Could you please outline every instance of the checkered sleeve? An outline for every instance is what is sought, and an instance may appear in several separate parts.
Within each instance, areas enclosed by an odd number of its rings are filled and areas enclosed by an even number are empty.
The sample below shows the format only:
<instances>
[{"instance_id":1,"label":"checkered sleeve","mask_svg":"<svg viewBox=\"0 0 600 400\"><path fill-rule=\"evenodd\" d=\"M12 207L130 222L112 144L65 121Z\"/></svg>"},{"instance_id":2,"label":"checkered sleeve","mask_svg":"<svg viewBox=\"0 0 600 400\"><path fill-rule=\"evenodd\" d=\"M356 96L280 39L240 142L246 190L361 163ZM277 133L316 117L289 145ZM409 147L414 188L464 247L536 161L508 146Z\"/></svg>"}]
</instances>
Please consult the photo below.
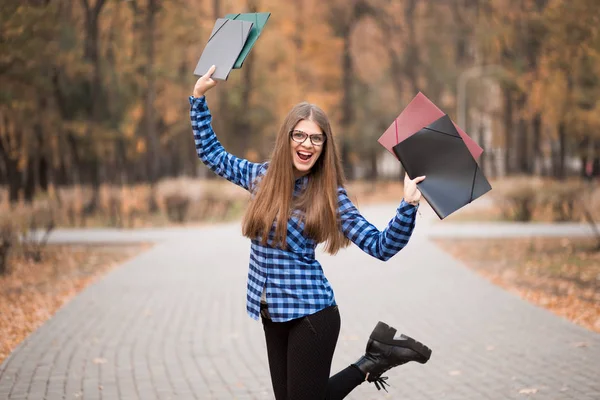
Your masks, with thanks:
<instances>
[{"instance_id":1,"label":"checkered sleeve","mask_svg":"<svg viewBox=\"0 0 600 400\"><path fill-rule=\"evenodd\" d=\"M209 110L204 96L197 98L190 96L189 99L191 107L190 114L193 133L197 153L202 162L218 175L248 190L251 190L251 186L263 168L264 164L250 162L247 160L239 158L227 152L218 140L214 131L211 125L212 117Z\"/></svg>"},{"instance_id":2,"label":"checkered sleeve","mask_svg":"<svg viewBox=\"0 0 600 400\"><path fill-rule=\"evenodd\" d=\"M345 189L339 188L338 193L339 216L340 215L342 230L347 238L368 254L383 261L387 261L402 249L407 243L414 229L417 207L409 204L402 200L394 217L383 231L379 231L376 227L367 221L360 213L349 198Z\"/></svg>"}]
</instances>

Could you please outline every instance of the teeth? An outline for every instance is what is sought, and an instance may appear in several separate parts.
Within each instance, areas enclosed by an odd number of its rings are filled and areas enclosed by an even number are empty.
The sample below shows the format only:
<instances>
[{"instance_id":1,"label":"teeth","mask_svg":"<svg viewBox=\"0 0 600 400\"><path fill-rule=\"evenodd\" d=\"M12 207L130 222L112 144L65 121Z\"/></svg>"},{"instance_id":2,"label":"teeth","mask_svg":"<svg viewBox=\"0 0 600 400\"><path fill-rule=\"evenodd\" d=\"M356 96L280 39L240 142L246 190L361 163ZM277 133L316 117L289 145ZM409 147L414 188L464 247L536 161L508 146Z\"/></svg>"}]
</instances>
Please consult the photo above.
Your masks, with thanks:
<instances>
[{"instance_id":1,"label":"teeth","mask_svg":"<svg viewBox=\"0 0 600 400\"><path fill-rule=\"evenodd\" d=\"M312 155L312 153L307 153L299 151L298 153L303 155L308 156Z\"/></svg>"}]
</instances>

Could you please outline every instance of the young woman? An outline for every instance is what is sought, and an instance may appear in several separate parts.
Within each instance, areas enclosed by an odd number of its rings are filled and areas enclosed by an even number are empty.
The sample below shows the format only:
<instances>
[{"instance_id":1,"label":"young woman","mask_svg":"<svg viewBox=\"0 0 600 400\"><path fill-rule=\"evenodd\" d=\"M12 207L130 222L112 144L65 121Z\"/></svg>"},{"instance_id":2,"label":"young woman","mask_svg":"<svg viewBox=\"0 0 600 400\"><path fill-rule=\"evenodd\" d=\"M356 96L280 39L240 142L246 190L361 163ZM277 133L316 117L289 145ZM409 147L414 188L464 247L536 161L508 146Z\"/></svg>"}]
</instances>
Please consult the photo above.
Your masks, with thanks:
<instances>
[{"instance_id":1,"label":"young woman","mask_svg":"<svg viewBox=\"0 0 600 400\"><path fill-rule=\"evenodd\" d=\"M247 312L254 319L262 318L266 341L271 378L276 399L341 399L365 380L374 383L379 390L385 383L381 373L410 361L427 362L432 352L429 348L381 322L377 324L367 344L366 353L353 364L330 378L330 368L340 328L340 317L332 289L315 257L316 244L324 243L326 251L333 254L351 241L367 253L382 260L388 260L407 244L415 224L415 215L421 195L416 186L424 177L412 179L405 177L404 198L386 229L382 232L365 220L349 199L343 186L344 178L328 119L321 109L309 103L299 103L288 113L278 134L270 162L261 164L238 158L226 152L219 142L211 126L211 117L204 94L217 83L211 78L214 66L205 75L199 78L190 97L192 126L198 157L215 173L250 191L253 195L243 221L243 234L252 240L247 289Z\"/></svg>"}]
</instances>

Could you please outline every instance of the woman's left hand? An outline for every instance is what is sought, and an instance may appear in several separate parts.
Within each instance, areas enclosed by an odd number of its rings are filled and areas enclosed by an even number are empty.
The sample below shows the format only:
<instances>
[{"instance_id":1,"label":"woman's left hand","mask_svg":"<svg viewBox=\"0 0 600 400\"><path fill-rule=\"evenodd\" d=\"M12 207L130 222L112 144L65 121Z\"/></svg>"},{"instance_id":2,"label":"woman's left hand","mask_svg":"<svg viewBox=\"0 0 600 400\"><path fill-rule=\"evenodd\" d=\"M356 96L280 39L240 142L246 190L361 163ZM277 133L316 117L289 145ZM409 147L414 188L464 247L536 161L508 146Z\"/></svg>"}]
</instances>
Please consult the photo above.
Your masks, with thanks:
<instances>
[{"instance_id":1,"label":"woman's left hand","mask_svg":"<svg viewBox=\"0 0 600 400\"><path fill-rule=\"evenodd\" d=\"M421 193L417 187L417 184L425 179L425 176L420 176L413 179L409 178L408 174L405 174L404 183L404 200L408 203L412 205L417 205L419 202L421 197Z\"/></svg>"}]
</instances>

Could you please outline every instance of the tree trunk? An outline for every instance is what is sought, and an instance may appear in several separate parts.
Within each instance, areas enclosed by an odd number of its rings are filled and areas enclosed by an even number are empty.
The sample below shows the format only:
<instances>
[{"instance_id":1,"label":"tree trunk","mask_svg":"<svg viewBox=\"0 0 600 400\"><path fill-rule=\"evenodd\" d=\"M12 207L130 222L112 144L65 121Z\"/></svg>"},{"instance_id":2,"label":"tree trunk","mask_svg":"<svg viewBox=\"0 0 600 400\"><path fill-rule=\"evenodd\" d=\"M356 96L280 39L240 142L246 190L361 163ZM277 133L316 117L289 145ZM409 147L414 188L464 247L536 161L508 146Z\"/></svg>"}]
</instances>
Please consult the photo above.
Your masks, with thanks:
<instances>
[{"instance_id":1,"label":"tree trunk","mask_svg":"<svg viewBox=\"0 0 600 400\"><path fill-rule=\"evenodd\" d=\"M541 143L541 138L542 122L541 113L537 112L534 116L532 122L532 142L533 162L533 171L536 173L541 173L542 164Z\"/></svg>"},{"instance_id":2,"label":"tree trunk","mask_svg":"<svg viewBox=\"0 0 600 400\"><path fill-rule=\"evenodd\" d=\"M302 52L304 45L305 25L304 20L305 0L296 0L295 3L296 7L295 12L295 20L294 22L295 26L294 37L295 53L298 59L302 59ZM297 85L303 82L302 75L303 68L301 62L295 62L294 65L295 76L294 78Z\"/></svg>"},{"instance_id":3,"label":"tree trunk","mask_svg":"<svg viewBox=\"0 0 600 400\"><path fill-rule=\"evenodd\" d=\"M479 165L483 173L491 177L488 170L487 166L488 160L487 153L485 150L481 155L478 161L478 165ZM483 118L480 117L478 127L478 142L483 146L485 146L485 127L484 123Z\"/></svg>"},{"instance_id":4,"label":"tree trunk","mask_svg":"<svg viewBox=\"0 0 600 400\"><path fill-rule=\"evenodd\" d=\"M98 126L102 121L102 111L103 103L101 71L99 55L99 16L106 0L96 0L96 4L92 7L89 3L89 0L81 0L85 11L85 38L84 59L91 63L93 70L93 76L90 89L90 108L89 113L92 124L88 124L86 136L90 139L94 136L91 128ZM99 191L100 183L98 179L98 174L99 162L96 148L92 144L92 140L86 141L87 158L85 164L85 169L90 172L89 177L94 190L93 202L90 206L92 212L96 209L99 196Z\"/></svg>"},{"instance_id":5,"label":"tree trunk","mask_svg":"<svg viewBox=\"0 0 600 400\"><path fill-rule=\"evenodd\" d=\"M596 140L595 142L595 146L593 154L592 167L592 177L600 177L600 140Z\"/></svg>"},{"instance_id":6,"label":"tree trunk","mask_svg":"<svg viewBox=\"0 0 600 400\"><path fill-rule=\"evenodd\" d=\"M10 162L6 164L12 164L8 169L7 180L8 178L9 192L9 202L14 203L18 202L19 198L19 194L21 186L21 174L17 170L17 164Z\"/></svg>"},{"instance_id":7,"label":"tree trunk","mask_svg":"<svg viewBox=\"0 0 600 400\"><path fill-rule=\"evenodd\" d=\"M91 7L88 0L82 0L85 12L85 30L86 34L85 38L84 59L90 62L93 68L93 75L90 92L91 98L91 113L92 121L97 122L101 122L101 109L102 105L101 92L101 72L99 54L99 43L98 39L99 29L99 16L106 0L97 0L95 5Z\"/></svg>"},{"instance_id":8,"label":"tree trunk","mask_svg":"<svg viewBox=\"0 0 600 400\"><path fill-rule=\"evenodd\" d=\"M581 161L580 174L580 178L587 178L589 174L589 167L591 164L591 160L590 156L592 155L592 142L590 136L586 135L580 140L579 145L579 152Z\"/></svg>"},{"instance_id":9,"label":"tree trunk","mask_svg":"<svg viewBox=\"0 0 600 400\"><path fill-rule=\"evenodd\" d=\"M25 197L27 200L31 200L35 194L35 190L39 187L46 192L47 188L46 176L47 172L45 168L42 168L42 164L45 156L46 150L44 139L44 133L43 126L39 121L34 124L33 131L34 129L35 140L33 144L34 148L30 157L28 168L29 168L25 191ZM40 115L44 115L47 111L47 103L45 98L38 99L38 110Z\"/></svg>"},{"instance_id":10,"label":"tree trunk","mask_svg":"<svg viewBox=\"0 0 600 400\"><path fill-rule=\"evenodd\" d=\"M45 155L42 155L39 161L38 170L39 183L40 189L44 192L48 192L49 178L50 173L49 168L49 164Z\"/></svg>"},{"instance_id":11,"label":"tree trunk","mask_svg":"<svg viewBox=\"0 0 600 400\"><path fill-rule=\"evenodd\" d=\"M512 163L513 158L512 154L513 150L513 104L511 95L511 91L508 87L503 89L504 99L504 122L505 144L504 165L505 163L505 173L508 177L513 172Z\"/></svg>"},{"instance_id":12,"label":"tree trunk","mask_svg":"<svg viewBox=\"0 0 600 400\"><path fill-rule=\"evenodd\" d=\"M566 125L564 122L560 122L558 129L558 136L559 136L557 156L555 167L555 178L563 180L566 176L566 144L567 140L566 135Z\"/></svg>"},{"instance_id":13,"label":"tree trunk","mask_svg":"<svg viewBox=\"0 0 600 400\"><path fill-rule=\"evenodd\" d=\"M75 135L71 132L67 132L66 137L69 150L71 157L72 165L70 166L71 174L68 174L65 172L65 176L67 176L70 182L69 183L78 185L82 183L81 180L81 172L83 171L84 167L83 163L81 163L78 151L78 141ZM66 171L65 164L63 163L64 172Z\"/></svg>"},{"instance_id":14,"label":"tree trunk","mask_svg":"<svg viewBox=\"0 0 600 400\"><path fill-rule=\"evenodd\" d=\"M379 154L378 149L372 149L369 153L370 169L369 174L368 176L371 181L374 182L378 179L378 169L377 162L379 157L378 156Z\"/></svg>"},{"instance_id":15,"label":"tree trunk","mask_svg":"<svg viewBox=\"0 0 600 400\"><path fill-rule=\"evenodd\" d=\"M248 151L252 142L253 135L253 131L251 126L249 116L250 98L253 87L253 78L252 73L254 69L254 59L250 57L244 61L243 76L244 83L243 84L241 96L241 103L242 109L235 119L234 132L239 132L237 143L237 151L241 156L245 156L244 153Z\"/></svg>"},{"instance_id":16,"label":"tree trunk","mask_svg":"<svg viewBox=\"0 0 600 400\"><path fill-rule=\"evenodd\" d=\"M342 98L342 126L347 127L351 125L353 121L352 102L352 88L353 66L352 62L350 36L351 32L351 28L347 27L346 31L343 38L342 63L342 91L343 89Z\"/></svg>"},{"instance_id":17,"label":"tree trunk","mask_svg":"<svg viewBox=\"0 0 600 400\"><path fill-rule=\"evenodd\" d=\"M35 170L36 168L34 159L32 157L28 157L27 165L24 176L25 177L23 191L23 197L26 202L31 203L33 199L35 192Z\"/></svg>"},{"instance_id":18,"label":"tree trunk","mask_svg":"<svg viewBox=\"0 0 600 400\"><path fill-rule=\"evenodd\" d=\"M532 173L531 164L531 159L529 149L529 138L526 120L522 113L526 103L526 94L520 94L517 103L517 109L520 113L518 120L518 128L517 133L519 138L517 151L518 157L518 172L528 174Z\"/></svg>"},{"instance_id":19,"label":"tree trunk","mask_svg":"<svg viewBox=\"0 0 600 400\"><path fill-rule=\"evenodd\" d=\"M9 203L16 203L19 199L19 193L22 183L22 176L18 169L18 160L9 157L0 140L0 155L4 160L4 164L6 172L6 179L8 183L9 189Z\"/></svg>"},{"instance_id":20,"label":"tree trunk","mask_svg":"<svg viewBox=\"0 0 600 400\"><path fill-rule=\"evenodd\" d=\"M16 203L19 199L19 193L22 183L22 175L18 167L19 158L13 156L12 150L15 145L12 141L14 137L18 138L22 138L22 132L16 132L10 126L10 122L7 116L3 114L1 122L2 126L0 129L0 161L2 161L6 178L9 188L9 203Z\"/></svg>"},{"instance_id":21,"label":"tree trunk","mask_svg":"<svg viewBox=\"0 0 600 400\"><path fill-rule=\"evenodd\" d=\"M563 118L559 124L558 129L558 146L555 163L555 178L563 180L566 176L566 164L567 142L567 122L564 115ZM569 70L563 69L563 73L567 80L567 84L566 93L564 93L564 97L569 103L574 101L572 97L574 82Z\"/></svg>"},{"instance_id":22,"label":"tree trunk","mask_svg":"<svg viewBox=\"0 0 600 400\"><path fill-rule=\"evenodd\" d=\"M461 67L465 66L470 61L469 52L470 42L474 37L472 32L475 21L475 18L479 12L479 0L453 0L451 8L453 21L456 27L456 32L454 44L455 50L455 56L454 61L456 66Z\"/></svg>"},{"instance_id":23,"label":"tree trunk","mask_svg":"<svg viewBox=\"0 0 600 400\"><path fill-rule=\"evenodd\" d=\"M420 91L418 80L418 71L420 67L420 60L419 47L417 43L414 19L415 10L418 0L408 0L405 9L405 13L406 27L408 31L406 58L405 56L404 69L405 73L411 85L413 94L415 95Z\"/></svg>"},{"instance_id":24,"label":"tree trunk","mask_svg":"<svg viewBox=\"0 0 600 400\"><path fill-rule=\"evenodd\" d=\"M387 48L390 62L391 79L393 83L394 89L397 94L399 102L403 99L404 94L404 86L403 75L397 71L402 71L403 68L401 60L401 56L396 50L393 45L390 44ZM392 24L388 16L382 13L375 14L376 15L384 37L392 37L393 33L400 30L390 25Z\"/></svg>"},{"instance_id":25,"label":"tree trunk","mask_svg":"<svg viewBox=\"0 0 600 400\"><path fill-rule=\"evenodd\" d=\"M156 95L154 70L155 56L155 18L159 7L158 0L148 0L145 29L146 51L145 79L147 84L144 105L144 124L145 130L148 140L148 151L146 155L146 159L148 163L148 179L152 184L158 180L160 172L161 156L159 146L160 146L155 115L154 104Z\"/></svg>"},{"instance_id":26,"label":"tree trunk","mask_svg":"<svg viewBox=\"0 0 600 400\"><path fill-rule=\"evenodd\" d=\"M345 176L349 179L353 179L353 167L350 161L350 147L348 143L350 139L348 136L354 117L352 107L352 86L353 68L351 52L351 46L350 39L352 22L349 22L344 32L343 37L342 64L342 112L340 124L344 135L341 148L341 157Z\"/></svg>"}]
</instances>

